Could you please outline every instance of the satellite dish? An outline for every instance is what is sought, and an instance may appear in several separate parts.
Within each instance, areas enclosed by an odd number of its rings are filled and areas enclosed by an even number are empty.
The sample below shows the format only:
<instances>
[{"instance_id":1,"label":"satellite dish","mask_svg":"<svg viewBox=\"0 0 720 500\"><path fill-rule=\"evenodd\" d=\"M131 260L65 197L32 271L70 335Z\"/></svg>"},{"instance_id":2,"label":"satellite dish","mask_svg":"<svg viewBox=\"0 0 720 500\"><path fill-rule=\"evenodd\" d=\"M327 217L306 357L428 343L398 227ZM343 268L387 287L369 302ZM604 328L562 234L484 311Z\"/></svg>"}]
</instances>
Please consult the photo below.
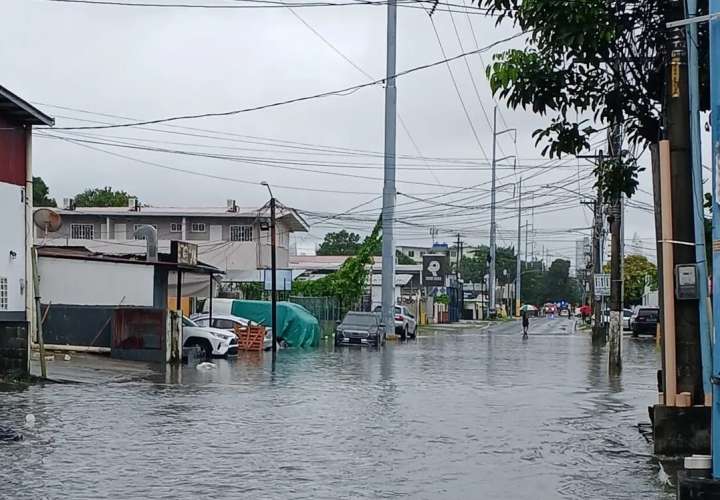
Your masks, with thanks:
<instances>
[{"instance_id":1,"label":"satellite dish","mask_svg":"<svg viewBox=\"0 0 720 500\"><path fill-rule=\"evenodd\" d=\"M50 232L55 232L59 230L62 225L61 216L56 212L47 208L41 208L34 212L33 219L35 225L44 230L46 234Z\"/></svg>"}]
</instances>

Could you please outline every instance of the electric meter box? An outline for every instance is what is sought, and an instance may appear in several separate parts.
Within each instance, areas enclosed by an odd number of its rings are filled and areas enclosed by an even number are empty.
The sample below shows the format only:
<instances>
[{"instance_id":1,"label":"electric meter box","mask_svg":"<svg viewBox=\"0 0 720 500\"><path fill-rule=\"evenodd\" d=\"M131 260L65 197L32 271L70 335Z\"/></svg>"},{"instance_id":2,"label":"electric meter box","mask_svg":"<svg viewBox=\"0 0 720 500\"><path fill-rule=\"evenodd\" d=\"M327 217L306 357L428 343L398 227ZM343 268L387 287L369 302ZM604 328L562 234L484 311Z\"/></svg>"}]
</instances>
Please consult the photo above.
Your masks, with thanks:
<instances>
[{"instance_id":1,"label":"electric meter box","mask_svg":"<svg viewBox=\"0 0 720 500\"><path fill-rule=\"evenodd\" d=\"M677 300L692 300L698 298L698 282L697 269L695 264L683 264L675 266L675 292Z\"/></svg>"}]
</instances>

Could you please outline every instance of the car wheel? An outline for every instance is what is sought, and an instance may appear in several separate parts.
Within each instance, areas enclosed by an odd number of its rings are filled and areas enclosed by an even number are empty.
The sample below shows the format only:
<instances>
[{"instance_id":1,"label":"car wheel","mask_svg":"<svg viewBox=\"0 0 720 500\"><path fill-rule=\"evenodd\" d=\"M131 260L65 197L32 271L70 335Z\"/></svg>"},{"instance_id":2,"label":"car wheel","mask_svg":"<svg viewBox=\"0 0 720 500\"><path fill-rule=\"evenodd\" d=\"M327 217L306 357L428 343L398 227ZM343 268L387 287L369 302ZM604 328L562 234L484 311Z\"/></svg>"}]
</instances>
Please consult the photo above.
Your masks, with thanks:
<instances>
[{"instance_id":1,"label":"car wheel","mask_svg":"<svg viewBox=\"0 0 720 500\"><path fill-rule=\"evenodd\" d=\"M408 334L408 330L407 326L405 326L402 331L401 334L401 340L403 341L407 340Z\"/></svg>"},{"instance_id":2,"label":"car wheel","mask_svg":"<svg viewBox=\"0 0 720 500\"><path fill-rule=\"evenodd\" d=\"M637 338L639 335L637 331L633 330L632 332L632 336L633 338Z\"/></svg>"},{"instance_id":3,"label":"car wheel","mask_svg":"<svg viewBox=\"0 0 720 500\"><path fill-rule=\"evenodd\" d=\"M409 335L410 339L416 339L417 329L417 325L416 325L413 330L413 332Z\"/></svg>"},{"instance_id":4,"label":"car wheel","mask_svg":"<svg viewBox=\"0 0 720 500\"><path fill-rule=\"evenodd\" d=\"M208 340L204 339L191 338L185 343L186 347L200 347L203 351L205 355L206 359L212 358L212 346Z\"/></svg>"}]
</instances>

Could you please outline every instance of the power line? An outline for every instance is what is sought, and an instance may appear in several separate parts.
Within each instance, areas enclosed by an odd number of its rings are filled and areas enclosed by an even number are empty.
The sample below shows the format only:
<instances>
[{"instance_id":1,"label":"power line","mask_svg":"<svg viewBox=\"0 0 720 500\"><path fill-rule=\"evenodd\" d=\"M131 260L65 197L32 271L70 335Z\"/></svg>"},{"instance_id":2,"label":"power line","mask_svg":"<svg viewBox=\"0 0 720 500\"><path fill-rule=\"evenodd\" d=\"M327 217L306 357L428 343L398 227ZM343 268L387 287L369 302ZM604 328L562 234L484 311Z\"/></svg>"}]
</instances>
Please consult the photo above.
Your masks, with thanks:
<instances>
[{"instance_id":1,"label":"power line","mask_svg":"<svg viewBox=\"0 0 720 500\"><path fill-rule=\"evenodd\" d=\"M326 97L351 93L364 88L385 83L385 78L336 90L309 95L246 108L220 112L183 115L174 116L150 120L98 126L64 127L56 127L55 130L75 130L98 129L123 128L172 122L177 121L213 117L222 117L277 107ZM474 50L435 62L415 67L396 73L393 78L399 77L454 61L479 52ZM480 49L480 51L487 51L494 47L525 35L524 31L495 42Z\"/></svg>"}]
</instances>

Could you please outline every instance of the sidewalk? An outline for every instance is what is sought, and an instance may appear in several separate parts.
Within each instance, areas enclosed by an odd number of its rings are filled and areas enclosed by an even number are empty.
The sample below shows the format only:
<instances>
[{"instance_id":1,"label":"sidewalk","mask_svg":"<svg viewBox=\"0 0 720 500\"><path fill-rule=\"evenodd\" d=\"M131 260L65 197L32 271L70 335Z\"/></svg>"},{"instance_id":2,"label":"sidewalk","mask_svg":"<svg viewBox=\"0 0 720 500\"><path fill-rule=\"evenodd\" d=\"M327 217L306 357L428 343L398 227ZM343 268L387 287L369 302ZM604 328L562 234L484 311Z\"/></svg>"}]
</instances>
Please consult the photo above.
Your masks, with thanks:
<instances>
[{"instance_id":1,"label":"sidewalk","mask_svg":"<svg viewBox=\"0 0 720 500\"><path fill-rule=\"evenodd\" d=\"M47 379L53 382L66 383L90 383L94 384L125 381L157 374L159 369L152 364L140 362L113 359L108 356L92 354L59 352L54 354L54 360L47 360ZM40 377L41 373L40 361L37 352L33 352L30 369L31 375ZM69 360L65 361L65 354L70 356ZM52 356L53 352L48 352L46 356Z\"/></svg>"},{"instance_id":2,"label":"sidewalk","mask_svg":"<svg viewBox=\"0 0 720 500\"><path fill-rule=\"evenodd\" d=\"M421 331L426 331L430 330L435 331L455 331L467 329L484 329L489 327L493 322L485 320L462 320L455 323L447 323L423 325L419 327Z\"/></svg>"}]
</instances>

